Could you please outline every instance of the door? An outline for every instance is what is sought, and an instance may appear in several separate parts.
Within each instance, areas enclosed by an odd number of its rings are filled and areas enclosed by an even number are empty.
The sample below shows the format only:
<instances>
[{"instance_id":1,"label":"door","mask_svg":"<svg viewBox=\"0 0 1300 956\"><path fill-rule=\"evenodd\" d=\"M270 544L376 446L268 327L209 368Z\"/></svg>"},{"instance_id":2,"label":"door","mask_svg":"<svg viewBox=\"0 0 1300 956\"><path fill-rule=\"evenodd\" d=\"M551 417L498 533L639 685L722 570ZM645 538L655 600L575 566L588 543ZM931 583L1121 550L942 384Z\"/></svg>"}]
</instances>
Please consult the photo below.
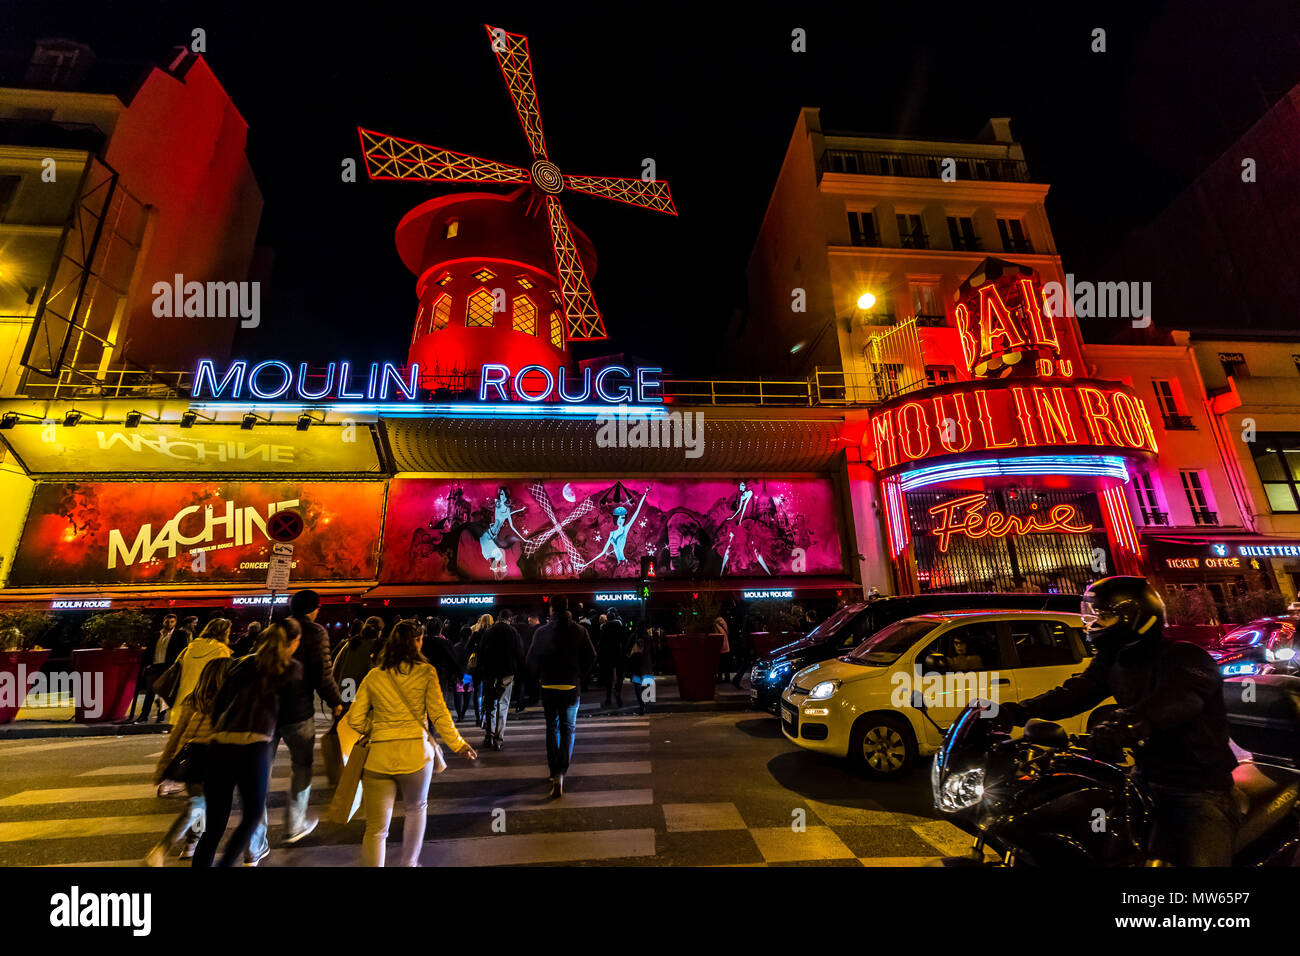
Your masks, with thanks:
<instances>
[{"instance_id":1,"label":"door","mask_svg":"<svg viewBox=\"0 0 1300 956\"><path fill-rule=\"evenodd\" d=\"M1082 630L1062 620L1019 617L1002 622L1009 629L1011 661L1017 693L1016 701L1024 701L1057 687L1071 677L1082 673L1086 666ZM1071 719L1061 723L1069 732L1083 732L1082 721Z\"/></svg>"},{"instance_id":2,"label":"door","mask_svg":"<svg viewBox=\"0 0 1300 956\"><path fill-rule=\"evenodd\" d=\"M1016 687L1012 669L1008 667L1004 652L1005 642L1000 640L998 620L987 620L950 627L926 643L915 656L912 674L922 673L922 686L913 688L925 693L928 716L945 732L967 705L980 698L1000 700L1015 699ZM941 732L922 715L919 724L927 744L936 748L942 740ZM948 661L948 668L942 674L926 669L925 660L931 654L943 655Z\"/></svg>"}]
</instances>

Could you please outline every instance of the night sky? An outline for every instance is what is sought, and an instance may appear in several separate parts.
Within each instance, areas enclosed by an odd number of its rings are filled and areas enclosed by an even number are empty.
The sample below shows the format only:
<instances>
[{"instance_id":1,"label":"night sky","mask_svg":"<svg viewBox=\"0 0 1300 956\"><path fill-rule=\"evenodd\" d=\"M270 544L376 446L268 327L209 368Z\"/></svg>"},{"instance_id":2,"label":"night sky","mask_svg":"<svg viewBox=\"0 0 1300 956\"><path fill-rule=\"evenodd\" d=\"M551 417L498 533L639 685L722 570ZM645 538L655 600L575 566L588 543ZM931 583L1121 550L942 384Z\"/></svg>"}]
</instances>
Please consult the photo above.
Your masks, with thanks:
<instances>
[{"instance_id":1,"label":"night sky","mask_svg":"<svg viewBox=\"0 0 1300 956\"><path fill-rule=\"evenodd\" d=\"M95 82L125 76L124 93L145 61L165 62L196 25L207 30L208 60L249 124L249 155L266 203L259 241L276 251L261 328L240 333L235 350L249 357L403 359L416 306L414 280L395 254L392 229L408 208L457 186L339 181L340 160L359 156L356 125L526 167L530 157L482 23L529 35L550 157L567 173L639 177L643 157L653 157L680 210L677 219L571 193L562 197L570 218L594 239L601 264L593 284L613 341L578 347L578 355L618 350L638 353L685 374L719 371L718 348L732 310L745 306L745 265L799 107L820 105L825 129L970 139L990 116L1010 116L1035 180L1052 183L1047 207L1066 268L1084 278L1105 261L1126 230L1148 220L1300 78L1300 4L1293 2L1179 2L1047 5L913 3L794 4L712 10L641 3L584 7L568 4L292 4L293 13L267 13L275 4L11 2L2 3L0 44L9 68L26 58L35 37L66 36L92 45L99 59ZM1107 29L1108 52L1090 53L1092 28ZM808 31L808 53L789 50L794 27Z\"/></svg>"}]
</instances>

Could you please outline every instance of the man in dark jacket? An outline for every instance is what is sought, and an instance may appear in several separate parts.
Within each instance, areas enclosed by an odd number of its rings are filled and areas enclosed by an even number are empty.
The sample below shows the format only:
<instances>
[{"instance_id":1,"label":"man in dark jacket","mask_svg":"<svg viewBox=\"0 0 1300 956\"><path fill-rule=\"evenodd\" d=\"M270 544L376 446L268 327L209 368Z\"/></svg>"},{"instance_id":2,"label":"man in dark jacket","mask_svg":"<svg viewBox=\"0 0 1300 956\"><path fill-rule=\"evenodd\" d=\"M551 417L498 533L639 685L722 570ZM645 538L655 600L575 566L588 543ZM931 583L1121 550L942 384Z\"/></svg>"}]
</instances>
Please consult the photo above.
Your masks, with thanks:
<instances>
[{"instance_id":1,"label":"man in dark jacket","mask_svg":"<svg viewBox=\"0 0 1300 956\"><path fill-rule=\"evenodd\" d=\"M427 660L433 665L437 672L442 693L449 709L454 706L454 690L463 673L463 664L454 646L443 633L443 621L436 617L429 617L424 624L425 631L422 651Z\"/></svg>"},{"instance_id":2,"label":"man in dark jacket","mask_svg":"<svg viewBox=\"0 0 1300 956\"><path fill-rule=\"evenodd\" d=\"M143 665L138 676L137 686L144 691L144 703L137 722L147 722L156 696L152 686L170 666L188 641L183 632L177 635L177 616L168 612L164 617L159 631L146 646L142 658ZM167 705L159 697L159 713L157 718L160 722ZM134 696L127 717L128 721L134 717L136 702Z\"/></svg>"},{"instance_id":3,"label":"man in dark jacket","mask_svg":"<svg viewBox=\"0 0 1300 956\"><path fill-rule=\"evenodd\" d=\"M343 698L332 673L328 633L316 621L321 602L315 591L304 589L295 593L290 600L291 616L301 628L301 639L294 656L303 666L303 681L291 683L282 698L278 725L272 748L273 761L280 740L284 740L290 752L292 773L286 811L286 844L295 844L315 829L318 820L307 813L310 796L315 738L315 695L319 694L336 718L343 713ZM254 837L253 844L256 848L264 837L265 821L262 830Z\"/></svg>"},{"instance_id":4,"label":"man in dark jacket","mask_svg":"<svg viewBox=\"0 0 1300 956\"><path fill-rule=\"evenodd\" d=\"M483 686L483 712L485 736L483 746L499 751L503 749L503 733L507 718L512 688L516 674L523 669L525 653L520 635L511 623L511 613L503 608L498 614L494 623L485 633L478 647L478 674Z\"/></svg>"},{"instance_id":5,"label":"man in dark jacket","mask_svg":"<svg viewBox=\"0 0 1300 956\"><path fill-rule=\"evenodd\" d=\"M617 708L623 707L622 690L626 658L630 643L630 633L620 617L617 608L611 606L606 613L606 622L600 629L597 647L601 682L605 690L604 708L611 708L611 696L615 696Z\"/></svg>"},{"instance_id":6,"label":"man in dark jacket","mask_svg":"<svg viewBox=\"0 0 1300 956\"><path fill-rule=\"evenodd\" d=\"M563 779L571 761L583 678L595 662L596 652L586 629L574 621L569 614L567 596L560 594L550 598L551 618L535 632L527 657L528 670L539 682L544 711L547 739L547 757L552 787L549 797L556 798L563 796Z\"/></svg>"},{"instance_id":7,"label":"man in dark jacket","mask_svg":"<svg viewBox=\"0 0 1300 956\"><path fill-rule=\"evenodd\" d=\"M1015 726L1034 718L1057 720L1088 711L1113 695L1120 709L1093 729L1092 744L1099 756L1113 760L1127 744L1134 747L1135 769L1153 797L1153 822L1148 849L1150 859L1179 866L1230 866L1238 817L1232 797L1232 772L1237 762L1230 748L1221 674L1211 657L1196 645L1164 639L1164 602L1144 578L1115 576L1096 581L1084 595L1082 612L1095 653L1087 669L1061 686L1022 703L1002 703L998 717Z\"/></svg>"}]
</instances>

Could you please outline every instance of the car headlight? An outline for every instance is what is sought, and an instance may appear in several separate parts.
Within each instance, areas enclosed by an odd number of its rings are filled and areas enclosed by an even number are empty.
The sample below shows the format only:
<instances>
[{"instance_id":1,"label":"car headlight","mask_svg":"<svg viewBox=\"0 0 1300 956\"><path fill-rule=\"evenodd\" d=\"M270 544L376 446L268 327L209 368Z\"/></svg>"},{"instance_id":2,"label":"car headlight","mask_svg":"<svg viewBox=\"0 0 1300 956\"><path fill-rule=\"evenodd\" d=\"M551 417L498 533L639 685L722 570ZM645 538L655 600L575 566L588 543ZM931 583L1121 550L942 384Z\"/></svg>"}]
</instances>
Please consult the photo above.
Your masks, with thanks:
<instances>
[{"instance_id":1,"label":"car headlight","mask_svg":"<svg viewBox=\"0 0 1300 956\"><path fill-rule=\"evenodd\" d=\"M985 770L982 766L958 772L949 774L943 780L936 793L938 809L947 812L956 812L975 805L981 801L984 795ZM936 759L933 773L938 774L938 763Z\"/></svg>"},{"instance_id":2,"label":"car headlight","mask_svg":"<svg viewBox=\"0 0 1300 956\"><path fill-rule=\"evenodd\" d=\"M1271 648L1266 649L1266 659L1270 661L1279 662L1289 662L1296 658L1296 652L1295 647L1280 647L1275 650Z\"/></svg>"},{"instance_id":3,"label":"car headlight","mask_svg":"<svg viewBox=\"0 0 1300 956\"><path fill-rule=\"evenodd\" d=\"M795 666L792 662L784 662L771 667L767 674L768 679L775 679L790 670Z\"/></svg>"},{"instance_id":4,"label":"car headlight","mask_svg":"<svg viewBox=\"0 0 1300 956\"><path fill-rule=\"evenodd\" d=\"M814 686L808 695L807 699L812 700L824 700L832 697L840 685L840 681L836 680L830 681L823 681Z\"/></svg>"}]
</instances>

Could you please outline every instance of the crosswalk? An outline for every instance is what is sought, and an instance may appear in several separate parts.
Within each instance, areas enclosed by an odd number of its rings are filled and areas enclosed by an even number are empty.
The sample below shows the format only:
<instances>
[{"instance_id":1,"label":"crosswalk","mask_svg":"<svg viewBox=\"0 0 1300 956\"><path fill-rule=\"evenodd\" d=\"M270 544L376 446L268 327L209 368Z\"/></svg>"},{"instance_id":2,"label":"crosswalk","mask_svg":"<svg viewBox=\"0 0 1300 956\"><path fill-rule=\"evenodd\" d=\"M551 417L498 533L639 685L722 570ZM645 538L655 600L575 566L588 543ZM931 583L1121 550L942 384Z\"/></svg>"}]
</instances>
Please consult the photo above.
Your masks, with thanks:
<instances>
[{"instance_id":1,"label":"crosswalk","mask_svg":"<svg viewBox=\"0 0 1300 956\"><path fill-rule=\"evenodd\" d=\"M429 792L427 838L422 859L430 866L519 865L653 857L655 850L654 805L649 718L615 717L582 719L563 798L548 800L545 731L538 720L517 720L507 726L503 751L483 751L473 764L449 755L449 771L435 776ZM0 798L0 864L8 863L8 852L23 848L23 865L84 866L136 866L176 816L181 804L156 797L153 760L93 767L76 773L62 786L21 790ZM272 771L271 822L272 854L262 865L356 865L364 824L361 813L346 827L323 823L309 846L274 848L290 770L286 748L281 747ZM575 830L559 819L572 811L601 811L609 829ZM320 772L318 755L311 802L315 812L323 814L333 791ZM94 851L105 844L123 848L124 856L100 859ZM477 743L471 721L460 726L470 743ZM390 839L401 839L399 823L390 829ZM399 802L393 816L399 821L404 814ZM508 821L506 832L498 832L502 819Z\"/></svg>"}]
</instances>

